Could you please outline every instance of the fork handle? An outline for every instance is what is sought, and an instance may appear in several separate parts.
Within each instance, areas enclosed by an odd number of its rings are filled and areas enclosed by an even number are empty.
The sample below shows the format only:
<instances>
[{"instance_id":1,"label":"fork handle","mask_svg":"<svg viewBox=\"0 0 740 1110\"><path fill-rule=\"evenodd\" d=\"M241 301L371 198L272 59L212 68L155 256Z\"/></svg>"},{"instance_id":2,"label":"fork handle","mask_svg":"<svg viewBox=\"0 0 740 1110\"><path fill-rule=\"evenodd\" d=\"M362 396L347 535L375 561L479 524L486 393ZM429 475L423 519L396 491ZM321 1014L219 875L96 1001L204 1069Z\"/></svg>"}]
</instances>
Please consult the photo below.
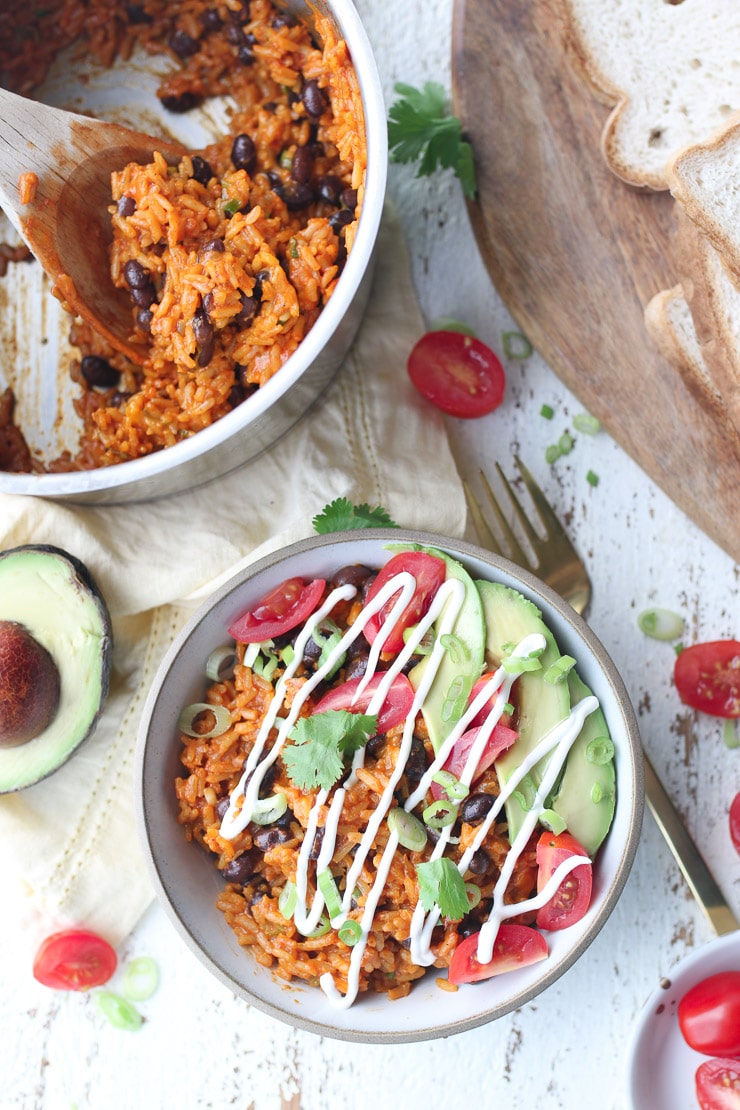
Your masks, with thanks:
<instances>
[{"instance_id":1,"label":"fork handle","mask_svg":"<svg viewBox=\"0 0 740 1110\"><path fill-rule=\"evenodd\" d=\"M646 792L648 805L695 898L715 931L719 935L724 935L740 929L740 923L729 906L658 777L647 755L644 753Z\"/></svg>"}]
</instances>

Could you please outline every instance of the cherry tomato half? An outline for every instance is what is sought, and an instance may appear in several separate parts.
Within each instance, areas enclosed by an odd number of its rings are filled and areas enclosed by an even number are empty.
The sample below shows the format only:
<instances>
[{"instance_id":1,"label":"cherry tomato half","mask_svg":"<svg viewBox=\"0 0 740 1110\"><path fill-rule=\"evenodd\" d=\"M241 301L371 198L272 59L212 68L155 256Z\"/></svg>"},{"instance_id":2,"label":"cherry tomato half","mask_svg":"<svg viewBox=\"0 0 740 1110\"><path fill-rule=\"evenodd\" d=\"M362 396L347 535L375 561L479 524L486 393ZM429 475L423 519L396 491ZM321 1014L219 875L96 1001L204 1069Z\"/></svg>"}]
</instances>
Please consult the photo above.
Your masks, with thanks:
<instances>
[{"instance_id":1,"label":"cherry tomato half","mask_svg":"<svg viewBox=\"0 0 740 1110\"><path fill-rule=\"evenodd\" d=\"M448 977L449 983L460 984L483 980L505 972L522 968L547 957L548 949L546 940L538 931L528 926L512 924L501 924L494 945L492 960L484 964L479 963L476 956L479 934L475 933L461 941L456 948L449 967Z\"/></svg>"},{"instance_id":2,"label":"cherry tomato half","mask_svg":"<svg viewBox=\"0 0 740 1110\"><path fill-rule=\"evenodd\" d=\"M706 1061L699 1066L695 1074L696 1094L701 1110L740 1110L740 1061L736 1060L719 1058Z\"/></svg>"},{"instance_id":3,"label":"cherry tomato half","mask_svg":"<svg viewBox=\"0 0 740 1110\"><path fill-rule=\"evenodd\" d=\"M332 710L345 710L351 712L364 714L373 696L384 677L382 673L376 673L369 681L359 698L353 702L356 692L362 680L359 678L350 680L328 691L315 706L314 713ZM399 673L393 680L385 700L378 715L378 733L384 733L407 718L414 699L414 690L406 676Z\"/></svg>"},{"instance_id":4,"label":"cherry tomato half","mask_svg":"<svg viewBox=\"0 0 740 1110\"><path fill-rule=\"evenodd\" d=\"M306 584L302 578L295 577L286 580L269 592L254 609L246 612L234 621L229 629L229 635L241 643L259 643L290 631L305 620L316 608L324 592L325 580L317 579Z\"/></svg>"},{"instance_id":5,"label":"cherry tomato half","mask_svg":"<svg viewBox=\"0 0 740 1110\"><path fill-rule=\"evenodd\" d=\"M33 964L33 976L42 984L53 989L82 991L103 985L112 977L117 965L117 957L114 949L106 940L91 931L71 929L53 934L44 940L36 953Z\"/></svg>"},{"instance_id":6,"label":"cherry tomato half","mask_svg":"<svg viewBox=\"0 0 740 1110\"><path fill-rule=\"evenodd\" d=\"M684 649L677 656L674 669L674 680L679 696L683 702L693 708L711 715L726 718L740 718L740 642L733 640L723 640L697 644Z\"/></svg>"},{"instance_id":7,"label":"cherry tomato half","mask_svg":"<svg viewBox=\"0 0 740 1110\"><path fill-rule=\"evenodd\" d=\"M731 839L736 850L740 855L740 793L738 793L731 804L729 814L729 826Z\"/></svg>"},{"instance_id":8,"label":"cherry tomato half","mask_svg":"<svg viewBox=\"0 0 740 1110\"><path fill-rule=\"evenodd\" d=\"M472 779L473 782L505 751L514 743L518 736L517 732L497 722L486 743ZM478 736L480 728L474 727L464 732L454 744L451 751L442 768L459 778L464 769L470 752ZM446 795L443 786L433 781L430 790L436 800Z\"/></svg>"},{"instance_id":9,"label":"cherry tomato half","mask_svg":"<svg viewBox=\"0 0 740 1110\"><path fill-rule=\"evenodd\" d=\"M538 911L536 922L539 928L549 930L559 930L573 925L583 917L590 905L592 884L592 867L589 863L575 867L566 877L551 900ZM565 860L574 855L587 856L588 854L578 841L568 832L557 834L546 832L541 835L536 848L536 860L538 867L537 892L542 890L555 871Z\"/></svg>"},{"instance_id":10,"label":"cherry tomato half","mask_svg":"<svg viewBox=\"0 0 740 1110\"><path fill-rule=\"evenodd\" d=\"M409 572L416 581L416 588L410 601L391 630L383 645L383 653L397 655L404 646L403 634L406 629L416 624L427 611L437 591L445 580L446 568L443 560L424 552L409 551L395 554L378 574L368 593L366 604L372 601L388 581L401 572ZM364 631L367 641L372 644L377 636L383 623L393 606L397 593L374 615L367 621Z\"/></svg>"},{"instance_id":11,"label":"cherry tomato half","mask_svg":"<svg viewBox=\"0 0 740 1110\"><path fill-rule=\"evenodd\" d=\"M708 977L693 986L680 1000L678 1008L678 1021L683 1037L691 1048L706 1055L726 1057L740 1056L740 971L729 970Z\"/></svg>"},{"instance_id":12,"label":"cherry tomato half","mask_svg":"<svg viewBox=\"0 0 740 1110\"><path fill-rule=\"evenodd\" d=\"M441 410L455 417L468 418L480 417L491 412L502 403L505 387L505 374L500 360L488 346L475 337L457 331L442 330L428 332L416 343L408 359L407 368L410 379L419 392Z\"/></svg>"}]
</instances>

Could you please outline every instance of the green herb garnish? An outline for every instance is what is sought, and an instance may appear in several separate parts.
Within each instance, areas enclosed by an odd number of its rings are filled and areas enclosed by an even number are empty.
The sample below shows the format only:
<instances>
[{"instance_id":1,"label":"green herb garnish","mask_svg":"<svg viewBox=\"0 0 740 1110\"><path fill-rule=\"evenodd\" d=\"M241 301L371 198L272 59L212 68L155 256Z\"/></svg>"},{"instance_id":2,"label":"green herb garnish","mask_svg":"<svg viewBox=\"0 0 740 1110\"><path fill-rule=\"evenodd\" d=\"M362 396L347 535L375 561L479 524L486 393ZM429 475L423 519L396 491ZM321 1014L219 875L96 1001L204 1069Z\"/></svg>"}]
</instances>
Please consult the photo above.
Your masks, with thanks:
<instances>
[{"instance_id":1,"label":"green herb garnish","mask_svg":"<svg viewBox=\"0 0 740 1110\"><path fill-rule=\"evenodd\" d=\"M461 182L465 196L471 199L477 195L472 147L463 137L460 119L448 113L445 90L439 83L426 82L421 90L402 83L395 84L395 91L399 97L392 105L389 113L388 134L391 160L402 164L421 159L417 176L429 176L439 168L451 168Z\"/></svg>"},{"instance_id":2,"label":"green herb garnish","mask_svg":"<svg viewBox=\"0 0 740 1110\"><path fill-rule=\"evenodd\" d=\"M294 784L301 789L308 790L320 788L329 790L341 777L344 771L344 756L355 752L377 733L377 716L351 713L345 710L329 710L298 721L290 736L292 743L283 749L282 756L288 774Z\"/></svg>"},{"instance_id":3,"label":"green herb garnish","mask_svg":"<svg viewBox=\"0 0 740 1110\"><path fill-rule=\"evenodd\" d=\"M455 921L462 919L470 908L470 903L463 879L457 867L452 860L446 857L442 857L435 860L416 865L420 899L424 909L429 913L437 904L442 915L450 920Z\"/></svg>"},{"instance_id":4,"label":"green herb garnish","mask_svg":"<svg viewBox=\"0 0 740 1110\"><path fill-rule=\"evenodd\" d=\"M506 357L517 360L523 360L529 357L533 352L533 346L526 336L519 332L515 331L503 331L502 336L503 346Z\"/></svg>"},{"instance_id":5,"label":"green herb garnish","mask_svg":"<svg viewBox=\"0 0 740 1110\"><path fill-rule=\"evenodd\" d=\"M371 508L366 502L356 507L348 498L340 497L325 506L323 510L313 518L312 524L315 531L320 534L324 534L336 531L367 529L365 528L399 527L381 505Z\"/></svg>"}]
</instances>

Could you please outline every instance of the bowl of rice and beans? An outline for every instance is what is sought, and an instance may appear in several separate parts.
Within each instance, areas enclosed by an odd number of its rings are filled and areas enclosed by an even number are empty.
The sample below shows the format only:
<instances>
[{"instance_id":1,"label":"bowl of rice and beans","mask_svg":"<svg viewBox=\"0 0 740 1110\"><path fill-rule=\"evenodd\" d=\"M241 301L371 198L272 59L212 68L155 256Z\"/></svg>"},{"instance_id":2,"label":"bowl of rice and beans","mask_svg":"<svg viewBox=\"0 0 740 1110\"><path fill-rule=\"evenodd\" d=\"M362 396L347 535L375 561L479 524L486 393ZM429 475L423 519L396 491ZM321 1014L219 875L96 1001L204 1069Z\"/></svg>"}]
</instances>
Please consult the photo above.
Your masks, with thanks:
<instances>
[{"instance_id":1,"label":"bowl of rice and beans","mask_svg":"<svg viewBox=\"0 0 740 1110\"><path fill-rule=\"evenodd\" d=\"M42 286L28 300L26 268L6 251L5 296L14 308L3 327L14 329L0 358L0 490L85 501L135 501L192 487L234 468L267 448L299 418L330 381L356 332L368 297L374 249L384 200L387 156L385 113L377 70L362 26L350 0L320 0L310 5L291 0L147 0L122 6L107 0L56 0L40 15L15 0L0 15L0 82L19 92L179 140L187 151L175 166L157 152L149 165L129 164L111 175L109 271L130 312L132 342L141 350L140 363L118 353L81 321L65 315ZM57 309L63 336L38 342L38 315Z\"/></svg>"},{"instance_id":2,"label":"bowl of rice and beans","mask_svg":"<svg viewBox=\"0 0 740 1110\"><path fill-rule=\"evenodd\" d=\"M396 1042L445 1036L494 1020L537 996L583 955L615 906L634 859L641 824L643 787L640 740L630 701L609 657L581 618L536 578L479 548L440 536L392 528L314 537L261 560L222 587L189 622L161 664L142 716L135 762L139 829L157 896L175 927L199 960L235 993L282 1021L339 1039Z\"/></svg>"}]
</instances>

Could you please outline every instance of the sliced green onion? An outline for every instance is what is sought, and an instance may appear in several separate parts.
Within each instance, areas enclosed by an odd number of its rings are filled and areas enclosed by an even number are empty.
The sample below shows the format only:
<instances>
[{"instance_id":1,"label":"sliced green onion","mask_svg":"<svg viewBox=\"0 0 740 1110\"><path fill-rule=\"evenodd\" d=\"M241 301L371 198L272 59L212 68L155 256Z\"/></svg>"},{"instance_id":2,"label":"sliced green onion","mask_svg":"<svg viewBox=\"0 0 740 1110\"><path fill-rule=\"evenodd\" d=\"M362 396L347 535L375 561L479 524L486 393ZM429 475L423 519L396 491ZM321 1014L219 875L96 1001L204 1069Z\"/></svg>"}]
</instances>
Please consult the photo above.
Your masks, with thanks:
<instances>
[{"instance_id":1,"label":"sliced green onion","mask_svg":"<svg viewBox=\"0 0 740 1110\"><path fill-rule=\"evenodd\" d=\"M512 797L516 798L524 811L528 812L531 808L536 795L536 789L533 781L530 775L526 774L521 779L516 790L512 792Z\"/></svg>"},{"instance_id":2,"label":"sliced green onion","mask_svg":"<svg viewBox=\"0 0 740 1110\"><path fill-rule=\"evenodd\" d=\"M453 664L458 665L463 665L470 661L470 652L466 644L457 636L451 633L447 633L440 636L440 642L448 653Z\"/></svg>"},{"instance_id":3,"label":"sliced green onion","mask_svg":"<svg viewBox=\"0 0 740 1110\"><path fill-rule=\"evenodd\" d=\"M443 317L434 318L430 326L430 331L451 331L469 335L476 338L476 332L468 325L452 317Z\"/></svg>"},{"instance_id":4,"label":"sliced green onion","mask_svg":"<svg viewBox=\"0 0 740 1110\"><path fill-rule=\"evenodd\" d=\"M341 901L334 878L330 870L326 869L317 875L317 882L319 890L323 896L330 920L340 915L342 911Z\"/></svg>"},{"instance_id":5,"label":"sliced green onion","mask_svg":"<svg viewBox=\"0 0 740 1110\"><path fill-rule=\"evenodd\" d=\"M224 203L223 208L224 213L229 216L232 216L238 212L240 207L240 203L238 199L232 199Z\"/></svg>"},{"instance_id":6,"label":"sliced green onion","mask_svg":"<svg viewBox=\"0 0 740 1110\"><path fill-rule=\"evenodd\" d=\"M598 765L604 765L610 762L614 758L615 750L612 740L608 737L598 737L591 740L586 748L586 759L593 764Z\"/></svg>"},{"instance_id":7,"label":"sliced green onion","mask_svg":"<svg viewBox=\"0 0 740 1110\"><path fill-rule=\"evenodd\" d=\"M458 720L466 708L470 689L470 684L463 675L457 675L451 682L444 699L440 712L441 719L445 723Z\"/></svg>"},{"instance_id":8,"label":"sliced green onion","mask_svg":"<svg viewBox=\"0 0 740 1110\"><path fill-rule=\"evenodd\" d=\"M308 934L308 939L317 939L325 935L331 931L331 924L329 919L326 914L322 914L318 924L315 929Z\"/></svg>"},{"instance_id":9,"label":"sliced green onion","mask_svg":"<svg viewBox=\"0 0 740 1110\"><path fill-rule=\"evenodd\" d=\"M434 645L434 633L430 627L424 635L414 649L414 654L423 655L427 655L431 653ZM403 630L403 640L404 644L408 643L410 639L416 635L417 625L412 625Z\"/></svg>"},{"instance_id":10,"label":"sliced green onion","mask_svg":"<svg viewBox=\"0 0 740 1110\"><path fill-rule=\"evenodd\" d=\"M243 658L243 664L251 669L260 652L262 644L257 643L252 643L246 646Z\"/></svg>"},{"instance_id":11,"label":"sliced green onion","mask_svg":"<svg viewBox=\"0 0 740 1110\"><path fill-rule=\"evenodd\" d=\"M506 331L502 333L502 339L504 350L506 357L519 360L525 359L531 355L533 351L532 345L526 336L517 331Z\"/></svg>"},{"instance_id":12,"label":"sliced green onion","mask_svg":"<svg viewBox=\"0 0 740 1110\"><path fill-rule=\"evenodd\" d=\"M282 916L287 919L292 918L298 899L297 889L295 885L291 880L287 880L280 894L278 901L278 907Z\"/></svg>"},{"instance_id":13,"label":"sliced green onion","mask_svg":"<svg viewBox=\"0 0 740 1110\"><path fill-rule=\"evenodd\" d=\"M295 655L294 647L288 643L280 652L280 656L283 662L286 666L293 662Z\"/></svg>"},{"instance_id":14,"label":"sliced green onion","mask_svg":"<svg viewBox=\"0 0 740 1110\"><path fill-rule=\"evenodd\" d=\"M351 947L358 943L362 937L363 932L360 923L353 919L349 918L340 926L338 933L338 937L347 945Z\"/></svg>"},{"instance_id":15,"label":"sliced green onion","mask_svg":"<svg viewBox=\"0 0 740 1110\"><path fill-rule=\"evenodd\" d=\"M737 720L728 718L724 721L723 730L723 739L725 746L729 749L735 749L740 747L740 731L737 726Z\"/></svg>"},{"instance_id":16,"label":"sliced green onion","mask_svg":"<svg viewBox=\"0 0 740 1110\"><path fill-rule=\"evenodd\" d=\"M685 620L681 615L665 608L651 608L643 611L639 614L637 622L640 629L644 634L652 638L663 641L677 640L685 631Z\"/></svg>"},{"instance_id":17,"label":"sliced green onion","mask_svg":"<svg viewBox=\"0 0 740 1110\"><path fill-rule=\"evenodd\" d=\"M481 901L482 894L480 888L477 884L470 882L466 882L464 885L468 898L470 910L474 909Z\"/></svg>"},{"instance_id":18,"label":"sliced green onion","mask_svg":"<svg viewBox=\"0 0 740 1110\"><path fill-rule=\"evenodd\" d=\"M539 820L544 827L556 835L558 835L566 829L566 822L557 812L551 809L544 809L540 815Z\"/></svg>"},{"instance_id":19,"label":"sliced green onion","mask_svg":"<svg viewBox=\"0 0 740 1110\"><path fill-rule=\"evenodd\" d=\"M298 246L297 240L293 236L289 242L289 254L292 259L296 259L300 257L300 252Z\"/></svg>"},{"instance_id":20,"label":"sliced green onion","mask_svg":"<svg viewBox=\"0 0 740 1110\"><path fill-rule=\"evenodd\" d=\"M569 671L575 666L576 660L571 656L567 655L563 655L555 661L548 667L543 676L545 682L555 685L563 681L566 677Z\"/></svg>"},{"instance_id":21,"label":"sliced green onion","mask_svg":"<svg viewBox=\"0 0 740 1110\"><path fill-rule=\"evenodd\" d=\"M124 969L122 979L122 993L126 999L133 1002L146 1000L154 994L159 984L159 972L157 964L151 957L143 956L132 959Z\"/></svg>"},{"instance_id":22,"label":"sliced green onion","mask_svg":"<svg viewBox=\"0 0 740 1110\"><path fill-rule=\"evenodd\" d=\"M599 476L593 471L589 469L586 475L586 479L589 484L593 487L598 486L599 482Z\"/></svg>"},{"instance_id":23,"label":"sliced green onion","mask_svg":"<svg viewBox=\"0 0 740 1110\"><path fill-rule=\"evenodd\" d=\"M592 415L584 412L576 414L573 419L574 428L579 432L590 435L595 435L600 431L601 427L600 421Z\"/></svg>"},{"instance_id":24,"label":"sliced green onion","mask_svg":"<svg viewBox=\"0 0 740 1110\"><path fill-rule=\"evenodd\" d=\"M456 820L458 807L448 800L438 799L425 808L422 815L423 820L426 825L432 828L444 828L453 824Z\"/></svg>"},{"instance_id":25,"label":"sliced green onion","mask_svg":"<svg viewBox=\"0 0 740 1110\"><path fill-rule=\"evenodd\" d=\"M221 646L210 653L206 665L206 675L212 682L221 682L233 677L237 656L232 646Z\"/></svg>"},{"instance_id":26,"label":"sliced green onion","mask_svg":"<svg viewBox=\"0 0 740 1110\"><path fill-rule=\"evenodd\" d=\"M558 445L549 445L545 451L545 459L548 464L552 464L559 458L562 453Z\"/></svg>"},{"instance_id":27,"label":"sliced green onion","mask_svg":"<svg viewBox=\"0 0 740 1110\"><path fill-rule=\"evenodd\" d=\"M574 440L568 431L562 434L558 441L558 448L561 455L565 455L571 452L574 446Z\"/></svg>"},{"instance_id":28,"label":"sliced green onion","mask_svg":"<svg viewBox=\"0 0 740 1110\"><path fill-rule=\"evenodd\" d=\"M677 657L684 649L684 645L683 642L679 642L674 645L674 651Z\"/></svg>"},{"instance_id":29,"label":"sliced green onion","mask_svg":"<svg viewBox=\"0 0 740 1110\"><path fill-rule=\"evenodd\" d=\"M324 666L332 652L339 643L342 637L342 632L333 621L328 620L323 622L312 631L312 637L317 644L322 649L318 661L318 667ZM346 653L341 653L330 670L326 673L325 678L330 678L341 668L346 658Z\"/></svg>"},{"instance_id":30,"label":"sliced green onion","mask_svg":"<svg viewBox=\"0 0 740 1110\"><path fill-rule=\"evenodd\" d=\"M121 996L110 991L97 991L95 998L97 1007L101 1014L116 1028L128 1031L136 1031L141 1027L143 1019L140 1013L131 1003Z\"/></svg>"},{"instance_id":31,"label":"sliced green onion","mask_svg":"<svg viewBox=\"0 0 740 1110\"><path fill-rule=\"evenodd\" d=\"M540 415L544 418L549 420L554 417L554 409L548 404L542 404L540 411Z\"/></svg>"},{"instance_id":32,"label":"sliced green onion","mask_svg":"<svg viewBox=\"0 0 740 1110\"><path fill-rule=\"evenodd\" d=\"M255 659L252 665L253 671L269 682L279 663L278 656L271 651L263 650Z\"/></svg>"},{"instance_id":33,"label":"sliced green onion","mask_svg":"<svg viewBox=\"0 0 740 1110\"><path fill-rule=\"evenodd\" d=\"M257 800L252 811L251 820L255 823L261 825L267 825L273 823L285 814L288 808L287 797L284 793L279 792L269 797Z\"/></svg>"},{"instance_id":34,"label":"sliced green onion","mask_svg":"<svg viewBox=\"0 0 740 1110\"><path fill-rule=\"evenodd\" d=\"M288 169L292 166L293 158L289 150L286 147L280 154L279 159L279 163L282 168Z\"/></svg>"},{"instance_id":35,"label":"sliced green onion","mask_svg":"<svg viewBox=\"0 0 740 1110\"><path fill-rule=\"evenodd\" d=\"M502 668L509 674L517 675L522 673L535 671L541 669L541 662L538 656L542 653L531 653L526 656L512 655L505 657L501 662Z\"/></svg>"},{"instance_id":36,"label":"sliced green onion","mask_svg":"<svg viewBox=\"0 0 740 1110\"><path fill-rule=\"evenodd\" d=\"M513 704L509 702L504 705L503 713L509 716L513 716L514 712L515 712L515 708Z\"/></svg>"},{"instance_id":37,"label":"sliced green onion","mask_svg":"<svg viewBox=\"0 0 740 1110\"><path fill-rule=\"evenodd\" d=\"M206 739L221 735L231 727L231 716L229 710L224 706L205 703L192 703L183 709L178 719L178 730L188 736ZM200 731L194 726L197 719L207 712L213 714L214 724L209 731Z\"/></svg>"},{"instance_id":38,"label":"sliced green onion","mask_svg":"<svg viewBox=\"0 0 740 1110\"><path fill-rule=\"evenodd\" d=\"M433 776L433 780L443 788L451 802L459 802L465 799L469 793L469 787L460 781L455 775L448 771L440 770Z\"/></svg>"},{"instance_id":39,"label":"sliced green onion","mask_svg":"<svg viewBox=\"0 0 740 1110\"><path fill-rule=\"evenodd\" d=\"M400 845L409 850L417 852L423 850L427 842L427 834L423 824L416 816L399 807L390 810L387 816L387 822L390 829L396 834Z\"/></svg>"},{"instance_id":40,"label":"sliced green onion","mask_svg":"<svg viewBox=\"0 0 740 1110\"><path fill-rule=\"evenodd\" d=\"M598 804L602 801L607 800L612 797L612 792L608 790L604 790L600 783L594 782L591 789L590 796L591 800L594 804Z\"/></svg>"}]
</instances>

